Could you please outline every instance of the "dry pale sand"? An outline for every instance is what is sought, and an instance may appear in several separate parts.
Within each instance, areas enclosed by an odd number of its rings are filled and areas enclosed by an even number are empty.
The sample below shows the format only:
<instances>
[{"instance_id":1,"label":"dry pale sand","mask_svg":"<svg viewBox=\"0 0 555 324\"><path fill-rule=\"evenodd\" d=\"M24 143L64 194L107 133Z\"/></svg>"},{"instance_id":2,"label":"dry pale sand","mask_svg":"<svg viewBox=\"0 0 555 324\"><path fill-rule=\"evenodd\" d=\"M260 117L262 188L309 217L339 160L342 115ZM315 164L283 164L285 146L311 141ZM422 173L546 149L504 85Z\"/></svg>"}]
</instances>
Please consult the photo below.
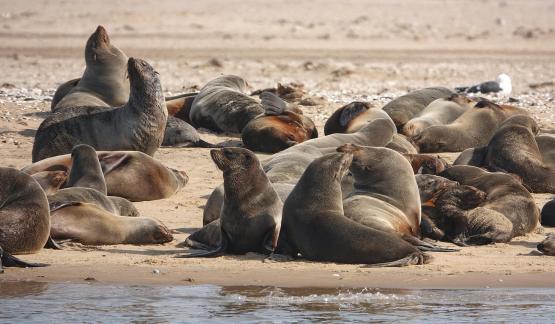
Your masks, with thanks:
<instances>
[{"instance_id":1,"label":"dry pale sand","mask_svg":"<svg viewBox=\"0 0 555 324\"><path fill-rule=\"evenodd\" d=\"M409 90L432 85L456 86L491 79L503 71L513 77L515 104L529 109L546 133L555 131L554 95L555 65L555 3L548 1L433 1L429 0L409 1L233 1L219 0L185 3L181 1L127 1L66 1L0 2L0 165L20 168L30 163L34 131L49 112L49 101L56 87L64 81L80 76L84 66L82 54L87 37L101 23L108 29L114 43L130 55L148 59L161 74L165 90L170 94L195 89L222 73L242 75L255 89L273 86L278 82L302 81L311 94L325 96L331 103L326 106L305 108L320 128L334 109L353 100L367 100L379 105ZM211 259L176 259L180 250L174 246L202 225L202 209L210 192L222 181L220 173L210 160L207 149L184 149L162 148L154 156L169 166L186 171L191 179L184 189L169 199L136 203L142 214L157 218L178 232L174 242L161 246L133 246L127 245L94 247L71 244L62 251L44 250L37 254L21 257L26 260L50 263L50 267L35 269L9 269L0 276L0 280L79 281L92 278L101 282L190 284L207 283L232 285L420 287L555 287L555 257L543 256L533 251L545 234L529 234L510 243L466 248L454 253L435 253L432 264L402 268L370 269L359 266L308 262L264 263L262 255L228 256ZM200 131L206 141L220 142L231 138ZM540 207L553 195L534 195Z\"/></svg>"}]
</instances>

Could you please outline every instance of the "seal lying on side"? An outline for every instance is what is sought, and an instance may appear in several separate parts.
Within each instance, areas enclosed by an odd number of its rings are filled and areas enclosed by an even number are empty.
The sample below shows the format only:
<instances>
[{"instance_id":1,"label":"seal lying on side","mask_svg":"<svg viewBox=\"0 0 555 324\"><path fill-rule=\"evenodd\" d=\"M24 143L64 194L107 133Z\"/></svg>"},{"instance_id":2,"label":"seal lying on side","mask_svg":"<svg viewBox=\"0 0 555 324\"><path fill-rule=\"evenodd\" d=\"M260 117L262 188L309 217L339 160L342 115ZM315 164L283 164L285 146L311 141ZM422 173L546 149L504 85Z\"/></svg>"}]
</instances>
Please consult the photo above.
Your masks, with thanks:
<instances>
[{"instance_id":1,"label":"seal lying on side","mask_svg":"<svg viewBox=\"0 0 555 324\"><path fill-rule=\"evenodd\" d=\"M185 255L183 257L195 257L218 256L224 253L241 254L252 252L270 253L274 250L280 230L282 202L270 183L255 154L246 149L238 148L226 148L218 150L211 150L211 157L219 169L223 171L225 194L220 216L221 241L217 249Z\"/></svg>"},{"instance_id":2,"label":"seal lying on side","mask_svg":"<svg viewBox=\"0 0 555 324\"><path fill-rule=\"evenodd\" d=\"M85 145L77 145L72 152L72 157L74 161L68 183L79 186L63 189L48 197L51 216L51 229L52 237L56 239L68 239L85 244L97 245L112 244L138 244L163 243L171 241L173 238L169 231L164 225L153 219L143 217L134 217L130 218L117 215L128 214L133 217L139 214L129 201L120 206L124 199L112 200L103 193L94 188L106 188L100 164L92 148Z\"/></svg>"},{"instance_id":3,"label":"seal lying on side","mask_svg":"<svg viewBox=\"0 0 555 324\"><path fill-rule=\"evenodd\" d=\"M128 60L127 56L119 49L111 44L109 36L103 26L98 26L96 30L89 38L85 47L85 56L86 68L83 75L80 79L71 80L61 85L57 90L51 103L51 108L54 112L64 108L69 108L81 106L122 106L127 102L129 95L129 83L126 79L127 77L126 64Z\"/></svg>"},{"instance_id":4,"label":"seal lying on side","mask_svg":"<svg viewBox=\"0 0 555 324\"><path fill-rule=\"evenodd\" d=\"M442 87L431 87L410 92L410 93L403 95L391 101L382 108L392 119L399 130L410 120L413 118L434 100L449 96L454 93L449 89Z\"/></svg>"},{"instance_id":5,"label":"seal lying on side","mask_svg":"<svg viewBox=\"0 0 555 324\"><path fill-rule=\"evenodd\" d=\"M551 234L546 237L542 242L537 245L537 249L546 255L555 256L555 235Z\"/></svg>"},{"instance_id":6,"label":"seal lying on side","mask_svg":"<svg viewBox=\"0 0 555 324\"><path fill-rule=\"evenodd\" d=\"M431 126L449 124L455 120L467 110L473 107L476 102L460 94L453 94L448 97L437 99L432 102L414 118L409 121L403 126L402 133L405 135L410 137L419 134L424 129Z\"/></svg>"},{"instance_id":7,"label":"seal lying on side","mask_svg":"<svg viewBox=\"0 0 555 324\"><path fill-rule=\"evenodd\" d=\"M315 160L309 165L292 192L284 203L282 227L276 252L296 258L299 253L304 257L310 260L317 261L347 263L360 263L371 264L375 266L400 266L424 263L428 258L417 249L398 235L381 231L365 226L345 217L341 197L341 179L348 169L353 157L352 153L335 153L326 155Z\"/></svg>"},{"instance_id":8,"label":"seal lying on side","mask_svg":"<svg viewBox=\"0 0 555 324\"><path fill-rule=\"evenodd\" d=\"M40 264L27 263L16 258L10 254L28 254L37 252L44 247L49 237L50 229L50 216L48 208L48 202L45 194L37 182L30 176L15 169L0 167L0 178L2 182L0 186L0 272L2 272L2 266L17 266L21 267L44 266Z\"/></svg>"},{"instance_id":9,"label":"seal lying on side","mask_svg":"<svg viewBox=\"0 0 555 324\"><path fill-rule=\"evenodd\" d=\"M242 140L246 147L251 150L260 152L275 153L297 144L313 138L318 138L318 133L316 127L310 118L303 115L301 110L288 107L287 103L272 93L264 92L260 95L261 103L266 112L256 117L247 124L243 129L241 135Z\"/></svg>"},{"instance_id":10,"label":"seal lying on side","mask_svg":"<svg viewBox=\"0 0 555 324\"><path fill-rule=\"evenodd\" d=\"M512 224L511 238L523 235L532 231L538 226L540 214L532 196L514 176L499 172L491 173L476 167L458 165L450 168L439 174L441 176L458 182L463 185L471 186L485 192L488 196L485 202L478 207L484 209L483 217L488 218L490 213L499 213L508 219ZM472 244L486 244L492 242L487 240L480 242L475 242Z\"/></svg>"},{"instance_id":11,"label":"seal lying on side","mask_svg":"<svg viewBox=\"0 0 555 324\"><path fill-rule=\"evenodd\" d=\"M506 120L495 133L485 148L479 148L461 153L461 157L457 158L456 164L469 164L486 168L492 171L499 171L518 175L526 186L533 192L540 193L544 192L555 193L555 164L550 164L549 161L544 161L543 155L537 142L535 135L539 130L537 123L530 117L523 115L515 115ZM548 148L544 147L547 154Z\"/></svg>"},{"instance_id":12,"label":"seal lying on side","mask_svg":"<svg viewBox=\"0 0 555 324\"><path fill-rule=\"evenodd\" d=\"M180 119L168 115L162 146L183 147L195 147L214 148L218 146L213 144L204 141L200 137L196 129L186 122Z\"/></svg>"},{"instance_id":13,"label":"seal lying on side","mask_svg":"<svg viewBox=\"0 0 555 324\"><path fill-rule=\"evenodd\" d=\"M217 132L223 132L235 134L240 134L245 126L253 119L264 112L264 108L254 99L245 94L247 87L247 82L240 77L231 75L225 75L217 78L209 82L203 87L195 98L192 104L189 116L192 125L197 128L202 127Z\"/></svg>"},{"instance_id":14,"label":"seal lying on side","mask_svg":"<svg viewBox=\"0 0 555 324\"><path fill-rule=\"evenodd\" d=\"M166 198L171 196L185 186L188 181L188 177L184 171L180 171L166 167L157 160L141 152L133 151L99 151L96 153L101 165L107 187L107 195L122 197L134 201L144 201L161 199ZM72 167L71 156L68 154L50 158L37 162L22 169L22 171L28 174L33 174L44 171L55 170L59 170L70 173Z\"/></svg>"},{"instance_id":15,"label":"seal lying on side","mask_svg":"<svg viewBox=\"0 0 555 324\"><path fill-rule=\"evenodd\" d=\"M503 121L512 115L521 114L528 114L525 110L520 108L509 106L501 106L486 100L480 100L473 108L469 109L449 125L438 125L429 127L425 129L419 134L410 138L422 153L449 152L459 152L469 148L483 146L487 144Z\"/></svg>"},{"instance_id":16,"label":"seal lying on side","mask_svg":"<svg viewBox=\"0 0 555 324\"><path fill-rule=\"evenodd\" d=\"M361 102L355 101L337 109L327 120L324 127L324 134L329 135L335 133L352 133L357 131L370 121L374 119L370 110L377 109L367 102Z\"/></svg>"},{"instance_id":17,"label":"seal lying on side","mask_svg":"<svg viewBox=\"0 0 555 324\"><path fill-rule=\"evenodd\" d=\"M69 153L75 144L88 144L99 150L137 150L153 155L162 142L167 116L167 112L158 73L145 61L138 59L130 58L128 64L128 70L131 86L131 90L128 102L120 108L111 108L90 106L86 107L65 108L45 119L41 124L36 134L33 149L33 162L53 156Z\"/></svg>"}]
</instances>

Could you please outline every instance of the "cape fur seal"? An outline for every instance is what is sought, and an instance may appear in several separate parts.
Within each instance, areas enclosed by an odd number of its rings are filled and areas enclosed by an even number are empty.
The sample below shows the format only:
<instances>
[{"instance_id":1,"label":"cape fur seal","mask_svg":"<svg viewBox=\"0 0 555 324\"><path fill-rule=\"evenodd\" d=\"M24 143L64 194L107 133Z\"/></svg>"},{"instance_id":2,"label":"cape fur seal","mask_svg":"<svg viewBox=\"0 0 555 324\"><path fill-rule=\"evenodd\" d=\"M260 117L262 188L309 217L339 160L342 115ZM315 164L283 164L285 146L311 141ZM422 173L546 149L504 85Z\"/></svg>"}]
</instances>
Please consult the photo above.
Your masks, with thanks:
<instances>
[{"instance_id":1,"label":"cape fur seal","mask_svg":"<svg viewBox=\"0 0 555 324\"><path fill-rule=\"evenodd\" d=\"M287 148L310 139L319 137L316 127L311 119L303 115L301 110L288 107L287 103L274 94L267 92L263 92L260 96L261 100L261 104L264 108L265 112L251 120L243 129L241 135L242 141L248 149L261 152L273 153L281 151Z\"/></svg>"},{"instance_id":2,"label":"cape fur seal","mask_svg":"<svg viewBox=\"0 0 555 324\"><path fill-rule=\"evenodd\" d=\"M0 178L2 182L0 186L0 272L2 272L2 266L17 266L21 267L42 266L41 264L28 263L15 258L10 254L28 254L37 252L44 247L49 237L50 229L50 217L47 198L40 186L31 176L12 168L6 168L0 167Z\"/></svg>"},{"instance_id":3,"label":"cape fur seal","mask_svg":"<svg viewBox=\"0 0 555 324\"><path fill-rule=\"evenodd\" d=\"M492 137L487 146L473 149L466 150L456 159L455 164L467 164L486 168L489 170L515 174L519 176L530 191L539 193L544 192L551 193L555 193L555 164L551 164L548 155L546 161L538 143L535 136L539 130L537 123L530 117L525 115L515 115L504 121ZM542 143L546 156L550 150Z\"/></svg>"},{"instance_id":4,"label":"cape fur seal","mask_svg":"<svg viewBox=\"0 0 555 324\"><path fill-rule=\"evenodd\" d=\"M224 198L219 220L221 232L219 245L216 249L184 255L183 257L195 257L218 256L226 252L234 254L243 254L250 252L270 253L274 250L280 230L282 202L264 172L256 155L247 149L237 148L225 148L210 151L212 159L219 169L223 171L224 183Z\"/></svg>"},{"instance_id":5,"label":"cape fur seal","mask_svg":"<svg viewBox=\"0 0 555 324\"><path fill-rule=\"evenodd\" d=\"M167 116L159 75L147 62L139 59L130 58L128 62L128 71L131 87L128 103L118 108L94 107L78 107L66 108L55 113L44 120L37 131L33 148L33 162L50 157L67 153L77 144L88 144L99 150L136 150L152 155L154 154L162 142Z\"/></svg>"},{"instance_id":6,"label":"cape fur seal","mask_svg":"<svg viewBox=\"0 0 555 324\"><path fill-rule=\"evenodd\" d=\"M402 129L403 134L410 137L419 134L424 129L431 126L449 124L455 120L467 110L473 107L476 102L464 96L457 94L453 94L447 97L434 100L421 111L418 116L412 119L405 124Z\"/></svg>"},{"instance_id":7,"label":"cape fur seal","mask_svg":"<svg viewBox=\"0 0 555 324\"><path fill-rule=\"evenodd\" d=\"M162 146L183 147L195 147L214 148L218 146L205 141L201 139L196 129L186 122L180 119L168 115L164 137L162 142Z\"/></svg>"},{"instance_id":8,"label":"cape fur seal","mask_svg":"<svg viewBox=\"0 0 555 324\"><path fill-rule=\"evenodd\" d=\"M232 75L226 75L217 78L207 83L196 96L192 104L189 116L192 125L196 127L202 127L217 132L223 132L235 134L240 134L245 126L253 119L264 112L264 108L254 99L246 95L247 82L240 77Z\"/></svg>"},{"instance_id":9,"label":"cape fur seal","mask_svg":"<svg viewBox=\"0 0 555 324\"><path fill-rule=\"evenodd\" d=\"M555 227L555 199L551 199L553 200L548 201L543 207L541 211L541 224L545 226Z\"/></svg>"},{"instance_id":10,"label":"cape fur seal","mask_svg":"<svg viewBox=\"0 0 555 324\"><path fill-rule=\"evenodd\" d=\"M108 195L122 197L132 201L142 201L162 199L169 197L185 186L188 181L188 177L185 172L169 168L165 166L157 160L141 152L133 151L97 151L96 153L102 169L106 183ZM22 169L22 171L29 174L33 174L44 171L57 170L61 170L70 173L72 167L70 154L50 158L37 162Z\"/></svg>"},{"instance_id":11,"label":"cape fur seal","mask_svg":"<svg viewBox=\"0 0 555 324\"><path fill-rule=\"evenodd\" d=\"M357 131L361 128L368 122L374 119L372 112L375 108L368 102L362 102L354 101L334 111L334 112L327 120L324 127L324 134L329 135L335 133L352 133Z\"/></svg>"},{"instance_id":12,"label":"cape fur seal","mask_svg":"<svg viewBox=\"0 0 555 324\"><path fill-rule=\"evenodd\" d=\"M398 235L377 230L358 223L344 216L341 189L341 179L348 170L353 157L352 153L332 153L316 159L308 167L285 202L283 208L283 214L282 227L275 253L296 257L299 253L308 260L329 262L370 264L374 266L403 266L413 264L421 264L429 260L425 255Z\"/></svg>"},{"instance_id":13,"label":"cape fur seal","mask_svg":"<svg viewBox=\"0 0 555 324\"><path fill-rule=\"evenodd\" d=\"M486 193L487 195L486 201L478 207L481 211L479 216L487 220L490 215L499 213L508 219L512 224L512 229L510 238L517 236L523 235L532 231L538 226L540 214L532 196L520 182L512 176L508 174L497 172L491 173L476 167L470 166L457 165L447 169L438 175L458 182L463 185L472 186ZM483 241L479 242L475 242L472 244L486 244L492 242L485 237ZM496 215L492 217L500 217Z\"/></svg>"},{"instance_id":14,"label":"cape fur seal","mask_svg":"<svg viewBox=\"0 0 555 324\"><path fill-rule=\"evenodd\" d=\"M399 130L410 120L413 118L434 100L449 96L454 93L449 89L442 87L431 87L413 91L396 98L391 101L382 108L392 119Z\"/></svg>"},{"instance_id":15,"label":"cape fur seal","mask_svg":"<svg viewBox=\"0 0 555 324\"><path fill-rule=\"evenodd\" d=\"M137 216L138 212L131 204L123 199L111 199L95 188L106 188L100 164L93 149L87 146L79 145L74 148L72 152L73 163L70 179L71 183L79 186L62 189L48 198L51 217L51 236L56 239L68 239L85 244L97 245L126 243L131 244L152 244L163 243L174 240L168 229L164 225L153 219L142 217L123 217L119 215Z\"/></svg>"},{"instance_id":16,"label":"cape fur seal","mask_svg":"<svg viewBox=\"0 0 555 324\"><path fill-rule=\"evenodd\" d=\"M437 125L426 128L417 135L410 138L419 149L419 151L425 153L448 152L459 152L469 148L483 146L487 144L497 129L505 119L513 115L520 114L528 114L525 110L520 108L509 106L501 106L486 100L480 100L474 107L469 109L465 112L452 123L448 125Z\"/></svg>"},{"instance_id":17,"label":"cape fur seal","mask_svg":"<svg viewBox=\"0 0 555 324\"><path fill-rule=\"evenodd\" d=\"M63 171L43 171L31 175L35 180L40 185L44 192L48 195L52 194L58 191L62 186L66 184L68 177L67 172Z\"/></svg>"},{"instance_id":18,"label":"cape fur seal","mask_svg":"<svg viewBox=\"0 0 555 324\"><path fill-rule=\"evenodd\" d=\"M110 43L110 39L104 27L99 25L96 30L89 38L85 47L85 56L86 68L81 78L68 81L59 87L54 96L51 106L52 111L57 111L64 108L69 108L81 106L98 106L115 107L124 105L128 101L129 93L129 82L126 80L127 76L126 63L128 59L124 53Z\"/></svg>"},{"instance_id":19,"label":"cape fur seal","mask_svg":"<svg viewBox=\"0 0 555 324\"><path fill-rule=\"evenodd\" d=\"M555 256L555 236L552 232L552 234L548 235L542 242L537 245L537 249L546 255Z\"/></svg>"}]
</instances>

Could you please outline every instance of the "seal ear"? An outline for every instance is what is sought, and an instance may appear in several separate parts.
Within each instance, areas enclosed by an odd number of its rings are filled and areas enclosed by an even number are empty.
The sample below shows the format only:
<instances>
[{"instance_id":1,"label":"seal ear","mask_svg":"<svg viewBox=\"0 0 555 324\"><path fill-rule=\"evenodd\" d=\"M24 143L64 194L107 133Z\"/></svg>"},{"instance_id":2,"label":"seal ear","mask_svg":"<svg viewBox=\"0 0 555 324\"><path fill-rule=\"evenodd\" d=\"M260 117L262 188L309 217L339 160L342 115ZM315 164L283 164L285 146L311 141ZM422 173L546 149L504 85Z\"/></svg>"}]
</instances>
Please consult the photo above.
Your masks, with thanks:
<instances>
[{"instance_id":1,"label":"seal ear","mask_svg":"<svg viewBox=\"0 0 555 324\"><path fill-rule=\"evenodd\" d=\"M127 163L128 163L131 157L128 153L109 153L107 154L99 155L99 160L104 176L118 167Z\"/></svg>"}]
</instances>

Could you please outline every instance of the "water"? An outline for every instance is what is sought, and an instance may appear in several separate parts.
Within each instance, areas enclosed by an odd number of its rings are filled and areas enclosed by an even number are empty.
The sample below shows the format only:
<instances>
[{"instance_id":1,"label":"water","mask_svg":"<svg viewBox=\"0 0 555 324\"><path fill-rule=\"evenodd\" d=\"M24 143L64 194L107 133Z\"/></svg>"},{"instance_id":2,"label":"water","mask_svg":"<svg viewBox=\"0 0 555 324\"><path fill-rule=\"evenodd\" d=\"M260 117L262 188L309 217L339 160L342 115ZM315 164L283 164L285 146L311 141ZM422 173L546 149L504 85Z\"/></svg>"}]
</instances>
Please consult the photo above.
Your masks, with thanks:
<instances>
[{"instance_id":1,"label":"water","mask_svg":"<svg viewBox=\"0 0 555 324\"><path fill-rule=\"evenodd\" d=\"M0 322L18 323L51 322L122 322L145 323L184 322L204 323L211 322L243 322L258 323L273 322L286 323L304 321L344 322L390 322L394 321L419 323L440 322L519 322L548 323L555 320L555 289L485 289L451 290L420 290L289 288L251 286L245 287L222 287L210 285L184 286L140 286L106 285L98 283L82 284L22 282L0 282Z\"/></svg>"}]
</instances>

